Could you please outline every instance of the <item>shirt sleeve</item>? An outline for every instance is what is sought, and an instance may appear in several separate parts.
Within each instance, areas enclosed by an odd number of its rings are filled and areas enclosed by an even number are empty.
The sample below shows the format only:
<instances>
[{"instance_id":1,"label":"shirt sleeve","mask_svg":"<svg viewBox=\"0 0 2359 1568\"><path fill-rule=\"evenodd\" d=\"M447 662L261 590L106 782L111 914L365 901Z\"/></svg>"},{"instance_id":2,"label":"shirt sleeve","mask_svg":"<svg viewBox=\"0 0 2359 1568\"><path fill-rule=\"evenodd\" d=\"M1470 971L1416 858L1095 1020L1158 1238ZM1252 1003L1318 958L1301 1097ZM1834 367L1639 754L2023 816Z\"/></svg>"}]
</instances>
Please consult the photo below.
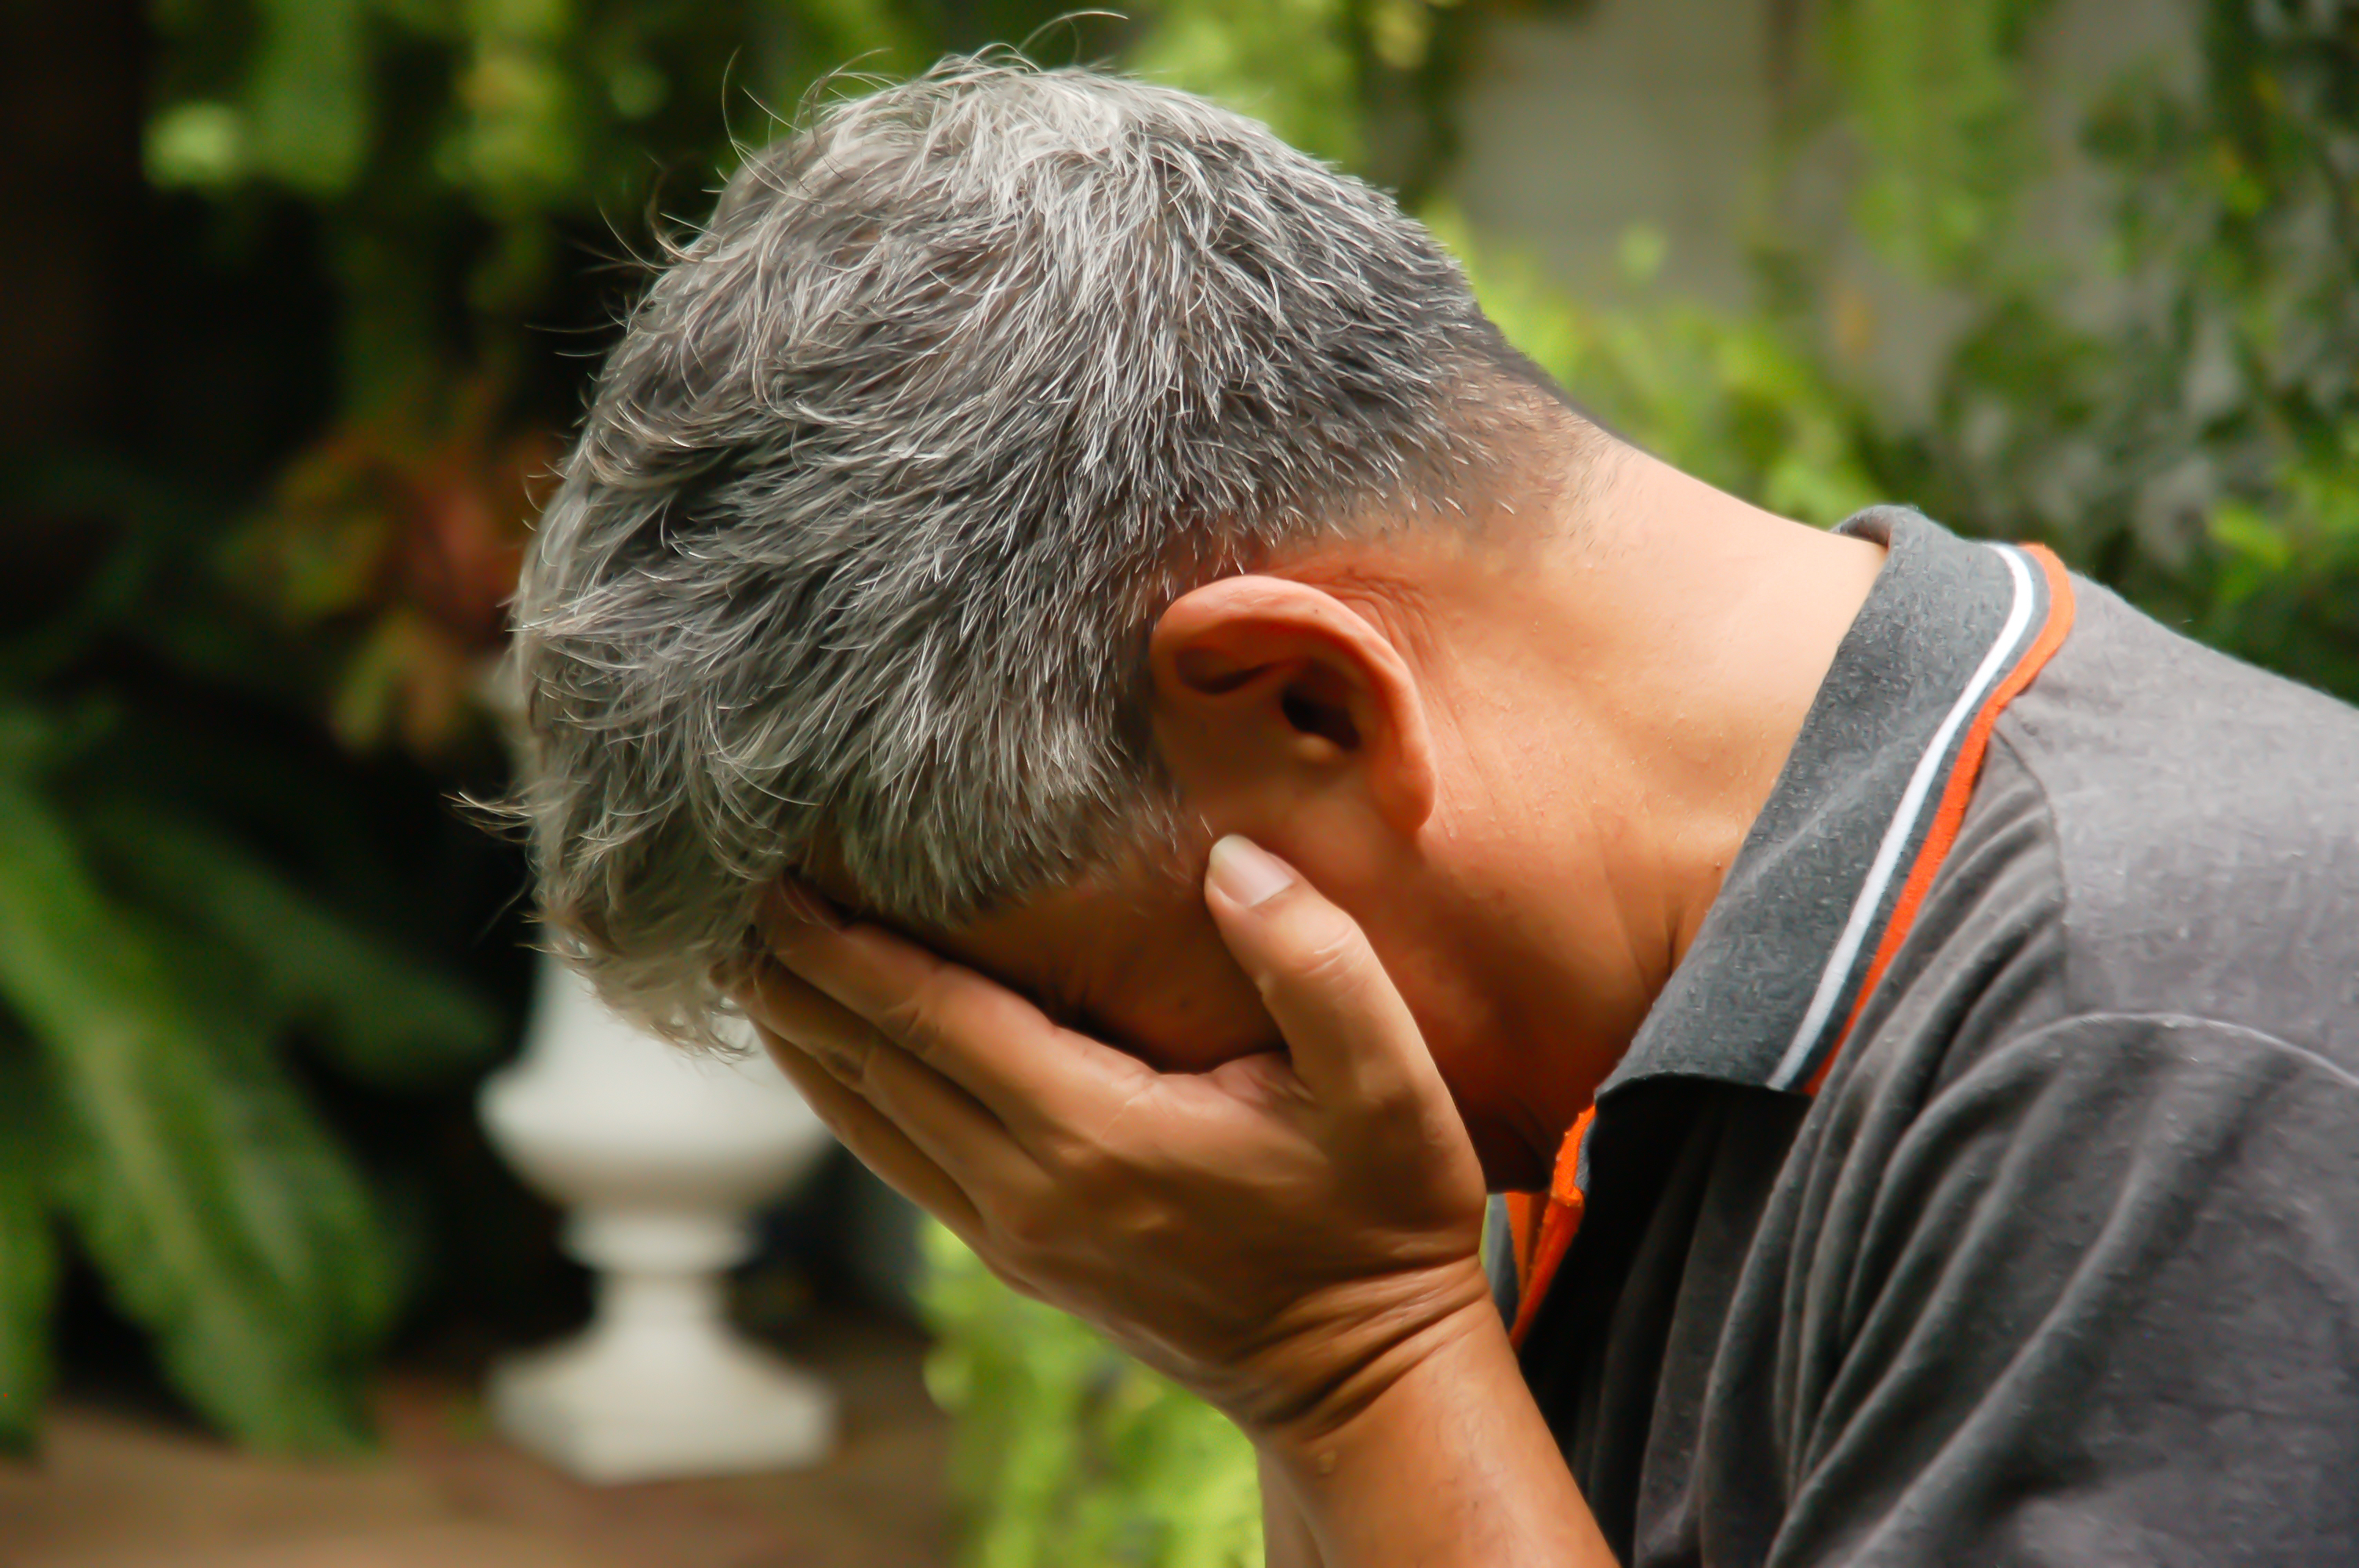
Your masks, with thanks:
<instances>
[{"instance_id":1,"label":"shirt sleeve","mask_svg":"<svg viewBox=\"0 0 2359 1568\"><path fill-rule=\"evenodd\" d=\"M1776 1398L1758 1409L1774 1430L1708 1429L1701 1441L1778 1471L1784 1506L1767 1560L1775 1566L2359 1563L2359 1081L2347 1067L2273 1037L2201 1019L2112 1015L2077 1017L1993 1049L1933 1094L1901 1129L1854 1128L1855 1156L1826 1162L1807 1199L1816 1239L1770 1288L1785 1292Z\"/></svg>"}]
</instances>

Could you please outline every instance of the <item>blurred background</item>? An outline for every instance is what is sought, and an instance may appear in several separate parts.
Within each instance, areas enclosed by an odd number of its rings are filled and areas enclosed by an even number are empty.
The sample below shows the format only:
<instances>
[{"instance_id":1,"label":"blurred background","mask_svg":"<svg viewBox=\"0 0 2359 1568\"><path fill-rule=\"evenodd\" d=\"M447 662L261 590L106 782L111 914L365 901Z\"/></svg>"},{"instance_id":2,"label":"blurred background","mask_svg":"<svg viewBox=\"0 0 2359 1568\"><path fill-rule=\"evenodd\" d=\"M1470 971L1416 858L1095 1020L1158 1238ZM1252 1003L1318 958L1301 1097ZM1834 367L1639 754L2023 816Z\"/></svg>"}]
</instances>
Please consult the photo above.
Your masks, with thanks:
<instances>
[{"instance_id":1,"label":"blurred background","mask_svg":"<svg viewBox=\"0 0 2359 1568\"><path fill-rule=\"evenodd\" d=\"M487 1358L581 1323L589 1296L545 1206L489 1151L473 1113L478 1084L516 1052L531 995L521 863L451 806L503 776L484 679L536 497L658 237L701 216L721 177L837 67L889 77L996 40L1050 62L1106 59L1218 97L1399 193L1463 254L1501 324L1608 423L1693 471L1790 514L1829 524L1868 501L1908 501L1966 533L2040 540L2191 634L2351 698L2359 687L2359 4L2285 0L1135 0L1119 17L1028 0L0 0L0 1563L1257 1563L1250 1455L1219 1421L993 1283L935 1238L919 1271L908 1217L841 1162L772 1217L735 1289L738 1319L832 1378L847 1406L842 1452L802 1476L596 1490L566 1482L492 1439L473 1400Z\"/></svg>"}]
</instances>

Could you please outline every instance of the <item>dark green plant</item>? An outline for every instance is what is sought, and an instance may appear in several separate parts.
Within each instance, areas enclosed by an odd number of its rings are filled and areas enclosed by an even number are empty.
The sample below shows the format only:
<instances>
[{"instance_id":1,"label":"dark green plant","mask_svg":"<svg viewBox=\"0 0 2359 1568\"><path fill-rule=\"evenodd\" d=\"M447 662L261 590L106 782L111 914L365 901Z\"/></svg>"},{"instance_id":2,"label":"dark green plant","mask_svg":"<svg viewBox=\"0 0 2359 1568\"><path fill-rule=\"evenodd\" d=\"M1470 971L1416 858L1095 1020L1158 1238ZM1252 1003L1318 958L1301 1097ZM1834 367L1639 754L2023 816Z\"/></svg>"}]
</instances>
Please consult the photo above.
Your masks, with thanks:
<instances>
[{"instance_id":1,"label":"dark green plant","mask_svg":"<svg viewBox=\"0 0 2359 1568\"><path fill-rule=\"evenodd\" d=\"M2200 12L2201 75L2190 91L2140 76L2114 85L2094 106L2087 143L2112 184L2113 265L2125 303L2120 323L2102 331L2071 328L2044 298L2020 291L1994 299L1951 370L1940 427L1920 439L1918 454L1935 493L1984 532L2047 533L2082 563L2209 642L2349 697L2359 697L2358 568L2347 500L2351 434L2359 412L2359 9L2264 0L2209 0Z\"/></svg>"},{"instance_id":2,"label":"dark green plant","mask_svg":"<svg viewBox=\"0 0 2359 1568\"><path fill-rule=\"evenodd\" d=\"M336 803L291 798L265 780L286 763L271 746L189 723L179 708L235 640L240 618L205 582L201 518L159 496L94 476L80 486L18 486L19 501L103 510L128 524L80 590L0 643L0 1442L29 1444L50 1372L49 1332L65 1233L99 1271L121 1313L147 1331L168 1379L202 1414L256 1446L305 1451L346 1449L364 1440L359 1379L402 1301L406 1250L367 1179L329 1130L288 1069L298 1045L312 1070L395 1092L478 1065L499 1041L499 1021L487 1003L353 901L311 885L283 840L341 828Z\"/></svg>"},{"instance_id":3,"label":"dark green plant","mask_svg":"<svg viewBox=\"0 0 2359 1568\"><path fill-rule=\"evenodd\" d=\"M1826 109L1851 128L1864 155L1854 200L1854 222L1889 260L1918 276L1972 286L1991 268L2009 265L2017 199L2039 160L2021 63L2030 31L2052 5L2052 0L1954 0L1930 6L1913 0L1825 0L1817 17L1817 43L1832 89Z\"/></svg>"},{"instance_id":4,"label":"dark green plant","mask_svg":"<svg viewBox=\"0 0 2359 1568\"><path fill-rule=\"evenodd\" d=\"M950 1478L969 1514L961 1561L973 1568L1256 1568L1263 1562L1256 1464L1250 1444L1224 1417L1118 1352L1080 1322L1008 1290L945 1229L928 1226L926 1311L940 1339L927 1366L929 1390L957 1421Z\"/></svg>"}]
</instances>

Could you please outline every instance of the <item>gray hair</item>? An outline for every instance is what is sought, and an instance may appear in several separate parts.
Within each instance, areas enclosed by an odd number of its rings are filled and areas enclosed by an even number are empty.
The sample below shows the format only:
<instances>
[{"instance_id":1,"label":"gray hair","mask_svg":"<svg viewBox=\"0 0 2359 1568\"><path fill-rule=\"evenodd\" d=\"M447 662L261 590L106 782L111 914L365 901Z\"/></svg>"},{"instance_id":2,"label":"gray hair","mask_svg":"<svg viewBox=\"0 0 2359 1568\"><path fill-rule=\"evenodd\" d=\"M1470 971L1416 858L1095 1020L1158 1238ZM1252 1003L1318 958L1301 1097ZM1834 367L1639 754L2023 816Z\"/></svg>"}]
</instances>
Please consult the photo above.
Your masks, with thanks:
<instances>
[{"instance_id":1,"label":"gray hair","mask_svg":"<svg viewBox=\"0 0 2359 1568\"><path fill-rule=\"evenodd\" d=\"M1262 126L1180 92L1087 70L1038 70L1007 58L949 59L919 79L825 108L802 131L752 156L726 187L709 225L673 249L610 356L523 575L514 656L525 694L526 764L511 809L527 828L547 925L612 1004L673 1038L701 1041L766 884L823 859L882 917L946 927L1107 862L1179 821L1146 725L1145 643L1155 617L1181 591L1287 548L1379 520L1469 514L1510 409L1540 406L1547 384L1481 313L1457 265L1385 195L1285 146Z\"/></svg>"}]
</instances>

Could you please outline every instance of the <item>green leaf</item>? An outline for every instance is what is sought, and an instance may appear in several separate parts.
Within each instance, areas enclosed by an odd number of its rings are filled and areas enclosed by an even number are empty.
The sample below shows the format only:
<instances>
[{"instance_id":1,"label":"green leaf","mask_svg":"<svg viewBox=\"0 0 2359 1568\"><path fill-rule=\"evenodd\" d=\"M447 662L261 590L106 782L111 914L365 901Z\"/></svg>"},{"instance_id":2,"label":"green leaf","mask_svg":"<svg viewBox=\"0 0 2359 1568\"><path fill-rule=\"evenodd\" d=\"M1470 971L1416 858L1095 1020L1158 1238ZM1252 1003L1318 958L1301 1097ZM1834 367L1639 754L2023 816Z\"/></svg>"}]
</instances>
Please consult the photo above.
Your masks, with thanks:
<instances>
[{"instance_id":1,"label":"green leaf","mask_svg":"<svg viewBox=\"0 0 2359 1568\"><path fill-rule=\"evenodd\" d=\"M1140 74L1207 97L1264 122L1283 139L1312 155L1345 165L1356 161L1364 150L1356 67L1348 41L1348 19L1343 0L1165 0L1148 8L1151 27L1128 53L1127 65Z\"/></svg>"},{"instance_id":2,"label":"green leaf","mask_svg":"<svg viewBox=\"0 0 2359 1568\"><path fill-rule=\"evenodd\" d=\"M7 463L0 471L0 491L28 516L50 515L61 519L103 516L114 525L99 536L92 571L73 589L44 599L40 613L0 628L0 688L28 689L75 665L106 635L145 630L143 611L156 579L166 570L175 544L206 527L210 510L124 462L68 450Z\"/></svg>"},{"instance_id":3,"label":"green leaf","mask_svg":"<svg viewBox=\"0 0 2359 1568\"><path fill-rule=\"evenodd\" d=\"M590 127L582 88L551 48L537 40L494 34L480 37L459 93L467 114L445 148L442 174L473 191L488 215L513 223L579 203L584 193L585 137Z\"/></svg>"},{"instance_id":4,"label":"green leaf","mask_svg":"<svg viewBox=\"0 0 2359 1568\"><path fill-rule=\"evenodd\" d=\"M263 0L260 44L246 95L245 146L254 166L310 197L341 195L355 182L368 156L373 117L372 82L365 45L364 0Z\"/></svg>"},{"instance_id":5,"label":"green leaf","mask_svg":"<svg viewBox=\"0 0 2359 1568\"><path fill-rule=\"evenodd\" d=\"M1864 459L1869 426L1864 412L1776 322L1660 300L1618 311L1592 308L1548 282L1526 257L1497 253L1474 241L1456 211L1439 206L1423 215L1430 227L1460 257L1486 311L1512 341L1625 438L1715 484L1804 521L1829 526L1883 496Z\"/></svg>"},{"instance_id":6,"label":"green leaf","mask_svg":"<svg viewBox=\"0 0 2359 1568\"><path fill-rule=\"evenodd\" d=\"M2006 239L2017 197L2034 167L2038 150L2019 82L2018 62L2027 33L2051 0L1838 0L1823 10L1827 58L1842 81L1854 124L1870 157L1858 211L1859 225L1903 265L1930 277L1953 279L1990 265Z\"/></svg>"},{"instance_id":7,"label":"green leaf","mask_svg":"<svg viewBox=\"0 0 2359 1568\"><path fill-rule=\"evenodd\" d=\"M242 115L234 106L215 102L193 101L173 105L157 114L147 127L144 163L150 181L160 188L221 189L234 184L245 171L245 132Z\"/></svg>"},{"instance_id":8,"label":"green leaf","mask_svg":"<svg viewBox=\"0 0 2359 1568\"><path fill-rule=\"evenodd\" d=\"M263 1448L311 1452L352 1450L364 1443L357 1376L396 1305L388 1248L358 1176L272 1062L260 1033L194 1006L164 943L132 912L110 904L62 822L23 782L0 780L0 988L41 1049L57 1102L60 1197L123 1311L152 1334L166 1375L198 1409L235 1436Z\"/></svg>"},{"instance_id":9,"label":"green leaf","mask_svg":"<svg viewBox=\"0 0 2359 1568\"><path fill-rule=\"evenodd\" d=\"M42 1132L43 1089L34 1060L22 1041L0 1035L0 1451L21 1452L30 1448L37 1435L40 1409L50 1380L49 1327L58 1272L56 1237L48 1201L48 1146Z\"/></svg>"},{"instance_id":10,"label":"green leaf","mask_svg":"<svg viewBox=\"0 0 2359 1568\"><path fill-rule=\"evenodd\" d=\"M1259 1485L1251 1444L1218 1411L1128 1358L1085 1325L1006 1287L944 1228L928 1226L925 1309L939 1346L927 1368L929 1390L958 1419L951 1480L970 1512L962 1561L971 1568L1261 1568Z\"/></svg>"},{"instance_id":11,"label":"green leaf","mask_svg":"<svg viewBox=\"0 0 2359 1568\"><path fill-rule=\"evenodd\" d=\"M501 1043L499 1019L469 989L334 914L224 836L171 811L115 800L88 813L82 820L108 869L185 928L232 948L259 989L252 1002L267 1008L271 1018L308 1027L342 1068L372 1086L402 1090L440 1083L483 1065Z\"/></svg>"}]
</instances>

